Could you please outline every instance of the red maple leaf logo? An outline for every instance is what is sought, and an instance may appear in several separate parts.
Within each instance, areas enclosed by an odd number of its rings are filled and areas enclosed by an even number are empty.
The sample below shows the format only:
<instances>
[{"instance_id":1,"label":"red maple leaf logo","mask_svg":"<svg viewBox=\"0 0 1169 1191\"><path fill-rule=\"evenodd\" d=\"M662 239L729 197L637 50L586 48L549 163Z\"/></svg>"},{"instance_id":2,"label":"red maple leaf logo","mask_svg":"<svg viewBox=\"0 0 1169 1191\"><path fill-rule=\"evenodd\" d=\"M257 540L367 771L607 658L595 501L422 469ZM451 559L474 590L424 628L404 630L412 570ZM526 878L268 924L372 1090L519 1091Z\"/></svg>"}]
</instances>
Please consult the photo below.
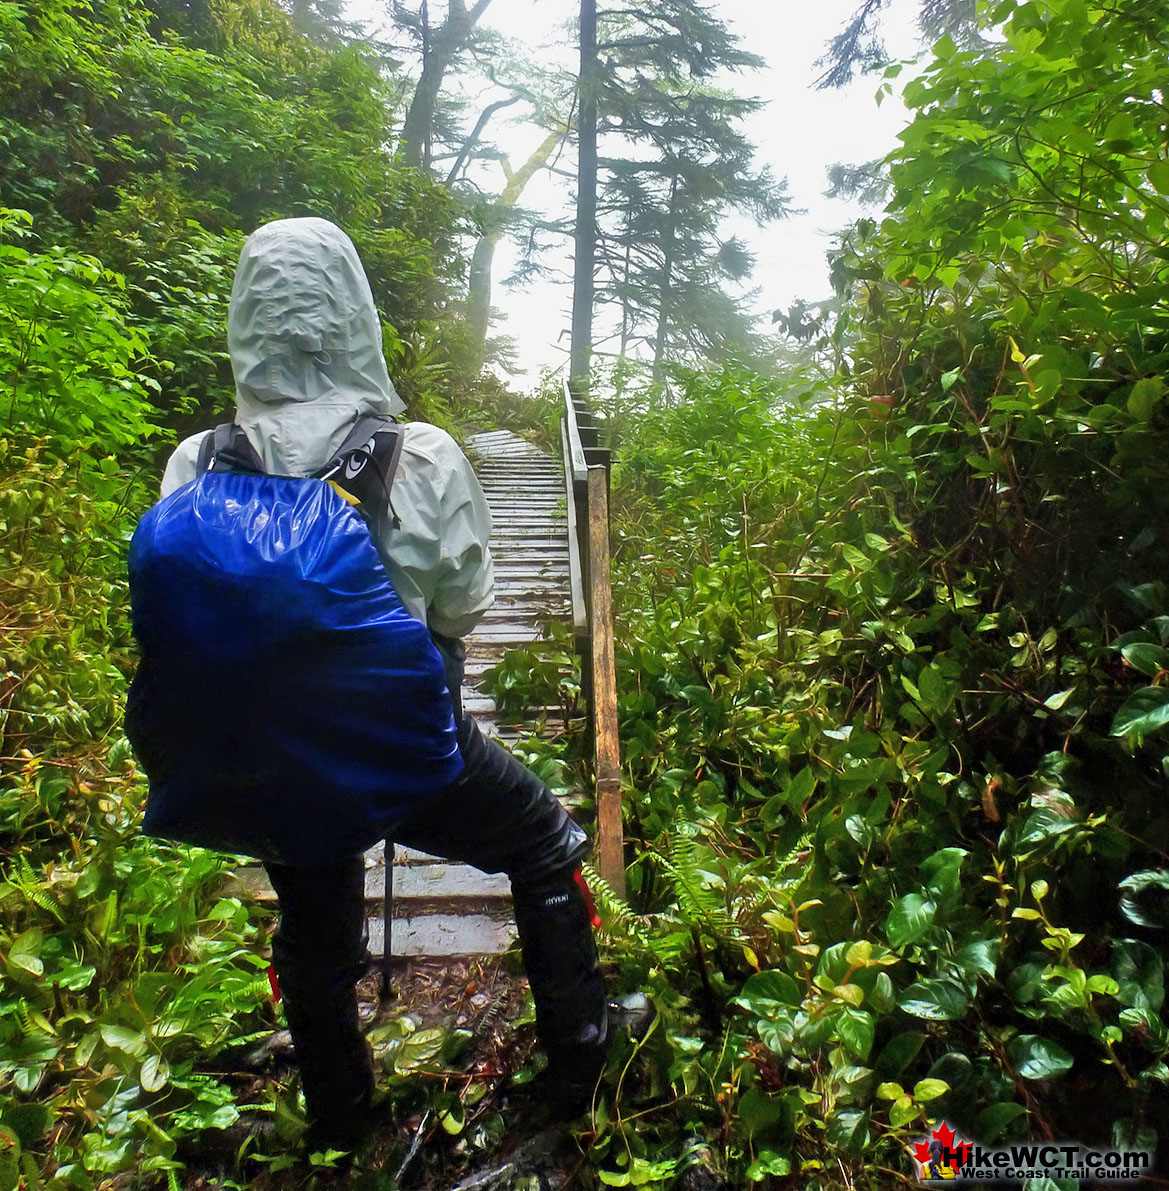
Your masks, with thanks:
<instances>
[{"instance_id":1,"label":"red maple leaf logo","mask_svg":"<svg viewBox=\"0 0 1169 1191\"><path fill-rule=\"evenodd\" d=\"M944 1164L957 1170L962 1163L969 1157L970 1146L968 1142L958 1140L956 1134L945 1121L940 1126L932 1131L931 1138L933 1143L940 1143L947 1153ZM934 1156L931 1152L931 1140L914 1142L914 1156L923 1169L927 1169L934 1160Z\"/></svg>"}]
</instances>

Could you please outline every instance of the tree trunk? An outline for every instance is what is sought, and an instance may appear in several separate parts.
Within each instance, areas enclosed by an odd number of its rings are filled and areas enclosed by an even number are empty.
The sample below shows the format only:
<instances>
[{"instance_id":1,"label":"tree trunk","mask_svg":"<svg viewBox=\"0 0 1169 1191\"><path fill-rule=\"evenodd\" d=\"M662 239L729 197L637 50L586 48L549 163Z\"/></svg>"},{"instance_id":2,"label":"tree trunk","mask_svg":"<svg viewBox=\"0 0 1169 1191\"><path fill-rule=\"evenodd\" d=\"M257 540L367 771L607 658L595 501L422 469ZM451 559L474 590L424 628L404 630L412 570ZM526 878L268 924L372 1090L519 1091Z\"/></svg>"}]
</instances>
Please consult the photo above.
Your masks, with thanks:
<instances>
[{"instance_id":1,"label":"tree trunk","mask_svg":"<svg viewBox=\"0 0 1169 1191\"><path fill-rule=\"evenodd\" d=\"M514 207L527 184L538 170L544 167L566 131L562 128L549 134L518 170L508 173L506 185L487 217L487 225L476 244L471 262L468 285L467 317L472 338L473 364L476 371L482 368L490 314L492 263L495 249L500 239L507 213Z\"/></svg>"},{"instance_id":2,"label":"tree trunk","mask_svg":"<svg viewBox=\"0 0 1169 1191\"><path fill-rule=\"evenodd\" d=\"M626 229L623 276L621 295L622 299L622 319L620 339L619 357L623 360L626 355L631 324L631 314L629 288L631 271L632 224L634 213L633 202L631 197L626 213Z\"/></svg>"},{"instance_id":3,"label":"tree trunk","mask_svg":"<svg viewBox=\"0 0 1169 1191\"><path fill-rule=\"evenodd\" d=\"M578 82L578 166L573 295L569 382L574 391L588 391L592 337L596 235L597 149L597 97L596 0L580 0L580 66Z\"/></svg>"},{"instance_id":4,"label":"tree trunk","mask_svg":"<svg viewBox=\"0 0 1169 1191\"><path fill-rule=\"evenodd\" d=\"M430 30L426 0L423 0L422 17L423 64L422 71L408 110L401 133L401 150L404 160L411 165L428 168L430 163L434 115L438 98L446 71L467 43L478 20L491 0L478 0L469 11L463 0L450 0L446 19L438 29Z\"/></svg>"},{"instance_id":5,"label":"tree trunk","mask_svg":"<svg viewBox=\"0 0 1169 1191\"><path fill-rule=\"evenodd\" d=\"M483 368L486 338L490 320L492 266L495 249L499 239L499 231L493 231L480 236L475 246L470 266L468 282L467 317L471 340L471 367L477 373Z\"/></svg>"},{"instance_id":6,"label":"tree trunk","mask_svg":"<svg viewBox=\"0 0 1169 1191\"><path fill-rule=\"evenodd\" d=\"M663 269L659 295L658 321L653 362L653 377L655 381L662 377L669 322L669 308L675 245L679 184L675 174L671 187L669 212L663 248Z\"/></svg>"}]
</instances>

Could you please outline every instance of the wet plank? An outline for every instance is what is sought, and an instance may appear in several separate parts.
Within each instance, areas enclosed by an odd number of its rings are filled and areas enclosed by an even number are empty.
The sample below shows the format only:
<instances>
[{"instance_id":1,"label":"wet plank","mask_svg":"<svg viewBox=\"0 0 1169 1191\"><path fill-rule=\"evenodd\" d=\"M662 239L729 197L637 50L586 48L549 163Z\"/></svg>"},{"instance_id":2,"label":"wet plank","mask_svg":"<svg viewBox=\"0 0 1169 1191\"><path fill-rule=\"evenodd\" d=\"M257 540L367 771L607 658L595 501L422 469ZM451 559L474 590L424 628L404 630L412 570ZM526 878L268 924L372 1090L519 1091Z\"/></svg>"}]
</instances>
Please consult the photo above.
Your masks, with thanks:
<instances>
[{"instance_id":1,"label":"wet plank","mask_svg":"<svg viewBox=\"0 0 1169 1191\"><path fill-rule=\"evenodd\" d=\"M413 864L395 864L393 896L396 905L400 902L406 915L414 903L481 902L506 902L510 897L510 882L504 874L486 874L470 866L443 862L427 862L423 859ZM385 888L385 866L379 865L366 870L365 895L367 900L382 899Z\"/></svg>"},{"instance_id":2,"label":"wet plank","mask_svg":"<svg viewBox=\"0 0 1169 1191\"><path fill-rule=\"evenodd\" d=\"M391 925L392 955L403 957L447 957L498 954L508 949L516 937L514 923L484 915L427 914L416 917L393 919ZM379 914L368 919L369 951L377 959L383 954L383 923Z\"/></svg>"}]
</instances>

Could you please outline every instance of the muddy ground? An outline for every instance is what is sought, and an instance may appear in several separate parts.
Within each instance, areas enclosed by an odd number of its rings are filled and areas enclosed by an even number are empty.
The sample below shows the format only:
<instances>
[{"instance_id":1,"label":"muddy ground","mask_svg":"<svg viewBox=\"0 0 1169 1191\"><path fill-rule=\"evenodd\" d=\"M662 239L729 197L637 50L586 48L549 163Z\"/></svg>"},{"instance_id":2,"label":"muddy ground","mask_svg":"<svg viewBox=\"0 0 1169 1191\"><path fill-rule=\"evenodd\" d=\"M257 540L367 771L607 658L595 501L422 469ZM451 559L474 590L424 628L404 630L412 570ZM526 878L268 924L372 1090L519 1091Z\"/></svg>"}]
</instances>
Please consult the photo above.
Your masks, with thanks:
<instances>
[{"instance_id":1,"label":"muddy ground","mask_svg":"<svg viewBox=\"0 0 1169 1191\"><path fill-rule=\"evenodd\" d=\"M242 1118L231 1129L204 1133L197 1148L182 1155L187 1169L179 1184L187 1191L217 1191L246 1186L252 1191L295 1191L316 1187L396 1191L559 1191L578 1186L590 1135L587 1116L566 1125L550 1121L538 1090L539 1065L526 982L510 956L479 959L407 961L397 967L391 998L378 998L380 979L373 973L359 984L359 997L379 1069L380 1097L372 1139L350 1162L332 1170L316 1165L297 1143L295 1060L289 1036L283 1031L232 1055L215 1073L235 1085ZM413 1024L412 1037L437 1028L448 1038L447 1052L416 1065L408 1081L394 1075L391 1057L404 1016ZM245 1107L268 1102L270 1082L277 1080L286 1109L260 1114Z\"/></svg>"}]
</instances>

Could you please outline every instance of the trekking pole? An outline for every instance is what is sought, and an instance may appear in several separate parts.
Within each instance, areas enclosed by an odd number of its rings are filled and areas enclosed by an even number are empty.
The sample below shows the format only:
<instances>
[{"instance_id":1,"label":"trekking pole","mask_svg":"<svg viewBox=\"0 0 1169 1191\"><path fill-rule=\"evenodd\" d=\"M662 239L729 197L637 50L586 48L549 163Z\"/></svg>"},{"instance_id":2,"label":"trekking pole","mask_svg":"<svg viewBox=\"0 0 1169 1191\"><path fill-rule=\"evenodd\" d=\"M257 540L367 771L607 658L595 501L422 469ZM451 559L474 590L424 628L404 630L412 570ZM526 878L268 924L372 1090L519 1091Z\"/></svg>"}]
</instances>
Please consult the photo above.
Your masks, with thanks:
<instances>
[{"instance_id":1,"label":"trekking pole","mask_svg":"<svg viewBox=\"0 0 1169 1191\"><path fill-rule=\"evenodd\" d=\"M383 954L381 960L381 996L388 999L392 996L391 975L391 961L392 957L391 932L393 885L393 876L395 845L392 838L387 837L384 842L384 871L385 875L383 905Z\"/></svg>"}]
</instances>

